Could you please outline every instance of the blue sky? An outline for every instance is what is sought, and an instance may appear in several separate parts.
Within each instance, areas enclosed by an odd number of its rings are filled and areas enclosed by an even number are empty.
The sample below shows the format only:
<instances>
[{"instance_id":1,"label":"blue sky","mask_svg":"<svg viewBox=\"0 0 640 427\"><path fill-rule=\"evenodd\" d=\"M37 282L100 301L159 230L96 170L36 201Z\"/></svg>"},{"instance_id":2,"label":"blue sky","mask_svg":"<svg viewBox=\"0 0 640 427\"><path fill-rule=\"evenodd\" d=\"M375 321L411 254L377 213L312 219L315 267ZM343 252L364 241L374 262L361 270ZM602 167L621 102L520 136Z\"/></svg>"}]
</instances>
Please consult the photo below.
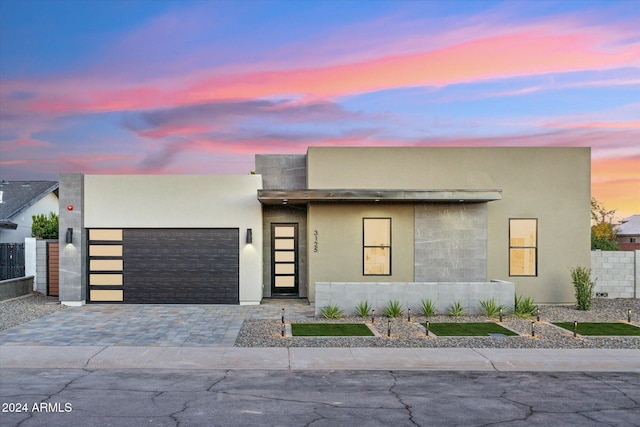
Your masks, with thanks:
<instances>
[{"instance_id":1,"label":"blue sky","mask_svg":"<svg viewBox=\"0 0 640 427\"><path fill-rule=\"evenodd\" d=\"M592 147L592 194L623 216L640 212L640 1L279 1L248 1L0 0L0 179L56 179L60 172L181 174L186 173L249 173L256 153L304 153L310 145L407 146L586 146Z\"/></svg>"}]
</instances>

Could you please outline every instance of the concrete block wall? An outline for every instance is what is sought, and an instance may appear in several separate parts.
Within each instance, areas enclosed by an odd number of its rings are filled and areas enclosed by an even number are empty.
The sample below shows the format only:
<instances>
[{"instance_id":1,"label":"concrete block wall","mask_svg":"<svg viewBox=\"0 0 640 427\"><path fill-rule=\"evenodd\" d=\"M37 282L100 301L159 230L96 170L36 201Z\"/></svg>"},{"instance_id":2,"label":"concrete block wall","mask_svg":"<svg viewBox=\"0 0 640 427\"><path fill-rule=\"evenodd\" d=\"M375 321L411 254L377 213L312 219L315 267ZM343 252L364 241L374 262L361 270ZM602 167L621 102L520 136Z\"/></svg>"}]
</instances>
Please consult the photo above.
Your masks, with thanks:
<instances>
[{"instance_id":1,"label":"concrete block wall","mask_svg":"<svg viewBox=\"0 0 640 427\"><path fill-rule=\"evenodd\" d=\"M398 299L406 311L409 307L414 313L419 314L422 300L429 299L435 304L438 312L445 315L453 303L460 302L463 306L466 313L473 314L480 312L480 301L487 300L494 298L497 304L512 308L515 294L515 283L503 281L493 281L491 282L315 282L315 316L320 316L320 308L332 304L336 304L350 315L355 313L355 307L360 303L366 301L381 315L389 301Z\"/></svg>"},{"instance_id":2,"label":"concrete block wall","mask_svg":"<svg viewBox=\"0 0 640 427\"><path fill-rule=\"evenodd\" d=\"M477 204L421 204L415 206L415 280L429 282L433 281L442 282L454 281L477 282L487 281L487 206L485 202Z\"/></svg>"},{"instance_id":3,"label":"concrete block wall","mask_svg":"<svg viewBox=\"0 0 640 427\"><path fill-rule=\"evenodd\" d=\"M75 173L62 173L60 177L59 198L61 207L59 217L59 258L60 267L59 278L60 282L59 299L64 305L78 306L83 305L86 300L86 235L84 228L83 210L84 206L84 175ZM65 239L67 228L73 228L73 238L71 243L66 243ZM72 206L70 211L66 206Z\"/></svg>"},{"instance_id":4,"label":"concrete block wall","mask_svg":"<svg viewBox=\"0 0 640 427\"><path fill-rule=\"evenodd\" d=\"M48 275L47 254L47 240L36 240L36 269L35 280L34 284L35 290L46 295L47 293L47 279Z\"/></svg>"},{"instance_id":5,"label":"concrete block wall","mask_svg":"<svg viewBox=\"0 0 640 427\"><path fill-rule=\"evenodd\" d=\"M608 298L638 298L638 285L640 282L640 251L591 251L591 260L592 278L595 282L594 291L597 294L606 294Z\"/></svg>"}]
</instances>

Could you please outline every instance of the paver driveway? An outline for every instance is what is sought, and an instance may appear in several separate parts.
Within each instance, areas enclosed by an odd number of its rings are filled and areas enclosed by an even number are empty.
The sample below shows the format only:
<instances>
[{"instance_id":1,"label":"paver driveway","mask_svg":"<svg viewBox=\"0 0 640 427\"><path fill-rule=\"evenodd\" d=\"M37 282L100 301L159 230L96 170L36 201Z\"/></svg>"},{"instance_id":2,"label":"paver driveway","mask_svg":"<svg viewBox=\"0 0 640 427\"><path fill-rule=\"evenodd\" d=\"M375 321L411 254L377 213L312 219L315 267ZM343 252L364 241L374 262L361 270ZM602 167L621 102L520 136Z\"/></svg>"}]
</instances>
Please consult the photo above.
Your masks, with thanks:
<instances>
[{"instance_id":1,"label":"paver driveway","mask_svg":"<svg viewBox=\"0 0 640 427\"><path fill-rule=\"evenodd\" d=\"M0 345L51 345L56 346L81 345L172 346L216 346L229 347L233 346L244 319L279 319L284 308L287 319L297 319L307 317L313 317L314 309L306 300L264 300L260 306L217 305L104 305L92 304L79 307L71 307L12 328L0 331Z\"/></svg>"}]
</instances>

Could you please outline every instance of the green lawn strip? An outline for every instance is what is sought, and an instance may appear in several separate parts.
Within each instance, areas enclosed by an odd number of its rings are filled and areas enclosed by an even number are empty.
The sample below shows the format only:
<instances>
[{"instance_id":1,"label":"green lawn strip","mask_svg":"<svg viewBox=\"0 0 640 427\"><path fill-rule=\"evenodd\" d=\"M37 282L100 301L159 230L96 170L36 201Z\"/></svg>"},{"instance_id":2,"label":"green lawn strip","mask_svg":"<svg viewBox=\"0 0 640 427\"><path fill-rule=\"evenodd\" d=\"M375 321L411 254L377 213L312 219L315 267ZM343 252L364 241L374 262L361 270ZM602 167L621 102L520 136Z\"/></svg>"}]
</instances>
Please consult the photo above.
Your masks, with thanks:
<instances>
[{"instance_id":1,"label":"green lawn strip","mask_svg":"<svg viewBox=\"0 0 640 427\"><path fill-rule=\"evenodd\" d=\"M374 334L365 324L329 323L292 323L291 326L292 336L374 336Z\"/></svg>"},{"instance_id":2,"label":"green lawn strip","mask_svg":"<svg viewBox=\"0 0 640 427\"><path fill-rule=\"evenodd\" d=\"M578 322L577 329L577 333L584 336L640 336L640 328L630 324L617 322ZM553 322L553 324L569 331L573 333L574 326L574 322Z\"/></svg>"},{"instance_id":3,"label":"green lawn strip","mask_svg":"<svg viewBox=\"0 0 640 427\"><path fill-rule=\"evenodd\" d=\"M518 334L495 323L491 322L474 322L470 323L430 323L429 330L437 336L487 336L490 334L503 334L507 336L517 336Z\"/></svg>"}]
</instances>

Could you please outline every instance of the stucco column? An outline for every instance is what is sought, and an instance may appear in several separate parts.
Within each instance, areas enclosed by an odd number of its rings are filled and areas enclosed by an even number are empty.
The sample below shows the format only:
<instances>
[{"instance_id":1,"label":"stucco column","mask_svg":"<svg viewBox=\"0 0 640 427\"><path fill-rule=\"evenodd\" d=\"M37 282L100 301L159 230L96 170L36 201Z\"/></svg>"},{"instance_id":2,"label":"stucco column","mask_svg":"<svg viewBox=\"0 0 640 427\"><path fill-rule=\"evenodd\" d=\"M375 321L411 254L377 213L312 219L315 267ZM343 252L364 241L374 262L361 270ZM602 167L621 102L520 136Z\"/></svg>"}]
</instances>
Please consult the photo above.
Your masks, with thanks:
<instances>
[{"instance_id":1,"label":"stucco column","mask_svg":"<svg viewBox=\"0 0 640 427\"><path fill-rule=\"evenodd\" d=\"M84 175L76 173L71 174L60 174L59 189L59 199L60 203L59 214L59 243L60 247L59 260L60 267L59 276L60 284L59 299L63 304L76 306L85 304L86 298L86 234L84 228L84 218L83 214L84 208ZM67 232L70 227L73 231L71 242L67 243Z\"/></svg>"},{"instance_id":2,"label":"stucco column","mask_svg":"<svg viewBox=\"0 0 640 427\"><path fill-rule=\"evenodd\" d=\"M36 242L36 238L30 237L26 237L24 245L25 253L25 276L33 276L33 290L37 290L37 259Z\"/></svg>"}]
</instances>

